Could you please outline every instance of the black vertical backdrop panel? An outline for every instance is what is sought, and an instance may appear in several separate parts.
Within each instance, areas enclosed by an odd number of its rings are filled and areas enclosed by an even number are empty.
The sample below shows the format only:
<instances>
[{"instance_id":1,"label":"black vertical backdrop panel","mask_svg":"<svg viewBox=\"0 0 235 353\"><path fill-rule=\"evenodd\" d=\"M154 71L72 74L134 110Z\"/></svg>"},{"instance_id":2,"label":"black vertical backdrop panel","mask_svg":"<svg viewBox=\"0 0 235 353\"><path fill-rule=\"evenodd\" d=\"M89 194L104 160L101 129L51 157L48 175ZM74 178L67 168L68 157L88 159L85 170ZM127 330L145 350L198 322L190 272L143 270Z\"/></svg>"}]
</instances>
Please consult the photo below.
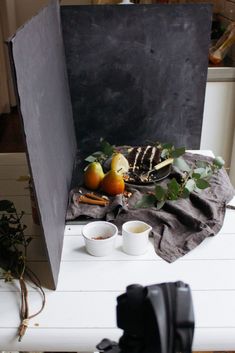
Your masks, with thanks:
<instances>
[{"instance_id":1,"label":"black vertical backdrop panel","mask_svg":"<svg viewBox=\"0 0 235 353\"><path fill-rule=\"evenodd\" d=\"M171 142L177 145L183 145L193 149L199 149L202 123L206 80L207 76L208 54L211 20L211 6L207 4L188 4L184 5L81 6L71 6L61 7L61 15L67 65L78 146L85 153L96 150L99 138L103 137L112 143L137 145L156 140Z\"/></svg>"},{"instance_id":2,"label":"black vertical backdrop panel","mask_svg":"<svg viewBox=\"0 0 235 353\"><path fill-rule=\"evenodd\" d=\"M53 279L52 287L56 287L60 265L64 234L65 218L68 196L76 150L76 141L75 137L70 96L66 68L64 50L60 24L59 4L53 2L19 30L10 42L10 48L20 112L23 120L29 162L35 188L41 221L43 231Z\"/></svg>"}]
</instances>

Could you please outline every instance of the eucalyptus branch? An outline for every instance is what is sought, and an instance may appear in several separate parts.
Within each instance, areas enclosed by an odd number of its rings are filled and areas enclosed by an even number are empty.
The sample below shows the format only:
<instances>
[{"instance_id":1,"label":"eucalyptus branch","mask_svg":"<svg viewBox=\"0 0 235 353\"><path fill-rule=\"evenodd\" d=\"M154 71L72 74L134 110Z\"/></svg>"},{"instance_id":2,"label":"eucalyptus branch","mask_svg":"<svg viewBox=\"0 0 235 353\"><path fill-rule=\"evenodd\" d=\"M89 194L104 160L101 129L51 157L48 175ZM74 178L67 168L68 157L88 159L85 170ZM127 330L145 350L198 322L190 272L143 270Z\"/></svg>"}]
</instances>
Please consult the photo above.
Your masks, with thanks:
<instances>
[{"instance_id":1,"label":"eucalyptus branch","mask_svg":"<svg viewBox=\"0 0 235 353\"><path fill-rule=\"evenodd\" d=\"M199 192L211 186L210 185L209 182L212 175L216 173L219 169L223 167L225 161L220 157L215 157L212 163L205 161L198 161L191 167L181 156L174 159L174 166L177 171L180 176L181 174L181 179L177 181L176 178L172 178L167 184L166 187L156 183L155 186L155 191L144 195L141 200L137 203L136 208L145 208L154 206L158 209L161 209L167 200L171 201L176 200L180 198L185 198L189 197L190 193L194 191Z\"/></svg>"}]
</instances>

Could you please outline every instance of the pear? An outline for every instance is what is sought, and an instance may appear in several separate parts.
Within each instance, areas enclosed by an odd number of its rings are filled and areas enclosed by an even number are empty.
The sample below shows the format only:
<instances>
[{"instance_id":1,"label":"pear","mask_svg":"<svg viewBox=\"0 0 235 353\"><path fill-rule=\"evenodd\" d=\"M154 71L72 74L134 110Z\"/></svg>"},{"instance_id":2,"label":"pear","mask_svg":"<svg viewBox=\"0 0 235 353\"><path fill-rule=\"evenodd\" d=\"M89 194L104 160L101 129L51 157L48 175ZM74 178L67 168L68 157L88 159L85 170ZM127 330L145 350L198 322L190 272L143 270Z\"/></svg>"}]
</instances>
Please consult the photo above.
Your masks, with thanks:
<instances>
[{"instance_id":1,"label":"pear","mask_svg":"<svg viewBox=\"0 0 235 353\"><path fill-rule=\"evenodd\" d=\"M125 188L125 184L123 178L121 174L114 170L110 170L104 177L102 181L101 186L102 190L108 194L109 195L114 196L118 194L122 194L123 193Z\"/></svg>"},{"instance_id":2,"label":"pear","mask_svg":"<svg viewBox=\"0 0 235 353\"><path fill-rule=\"evenodd\" d=\"M90 163L85 171L84 176L84 182L85 186L89 189L94 190L98 189L104 177L104 173L101 164L98 162L93 162L91 163Z\"/></svg>"},{"instance_id":3,"label":"pear","mask_svg":"<svg viewBox=\"0 0 235 353\"><path fill-rule=\"evenodd\" d=\"M111 163L111 169L112 169L118 172L123 175L124 174L128 173L130 166L128 161L122 153L117 153L113 155Z\"/></svg>"}]
</instances>

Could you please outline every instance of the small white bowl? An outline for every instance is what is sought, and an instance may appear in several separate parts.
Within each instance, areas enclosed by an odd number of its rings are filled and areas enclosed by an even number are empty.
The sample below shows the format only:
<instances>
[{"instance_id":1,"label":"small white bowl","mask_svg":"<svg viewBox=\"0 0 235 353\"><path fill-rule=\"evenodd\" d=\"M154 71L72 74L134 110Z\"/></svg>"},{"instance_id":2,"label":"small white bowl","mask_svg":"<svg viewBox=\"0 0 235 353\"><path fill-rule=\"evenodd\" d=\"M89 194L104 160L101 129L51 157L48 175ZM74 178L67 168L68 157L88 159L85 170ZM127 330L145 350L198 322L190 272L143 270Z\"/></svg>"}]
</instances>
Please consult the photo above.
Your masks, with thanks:
<instances>
[{"instance_id":1,"label":"small white bowl","mask_svg":"<svg viewBox=\"0 0 235 353\"><path fill-rule=\"evenodd\" d=\"M94 221L84 226L82 230L82 234L84 238L86 249L88 253L94 256L106 256L110 254L114 249L115 241L118 231L117 227L113 224L105 221Z\"/></svg>"}]
</instances>

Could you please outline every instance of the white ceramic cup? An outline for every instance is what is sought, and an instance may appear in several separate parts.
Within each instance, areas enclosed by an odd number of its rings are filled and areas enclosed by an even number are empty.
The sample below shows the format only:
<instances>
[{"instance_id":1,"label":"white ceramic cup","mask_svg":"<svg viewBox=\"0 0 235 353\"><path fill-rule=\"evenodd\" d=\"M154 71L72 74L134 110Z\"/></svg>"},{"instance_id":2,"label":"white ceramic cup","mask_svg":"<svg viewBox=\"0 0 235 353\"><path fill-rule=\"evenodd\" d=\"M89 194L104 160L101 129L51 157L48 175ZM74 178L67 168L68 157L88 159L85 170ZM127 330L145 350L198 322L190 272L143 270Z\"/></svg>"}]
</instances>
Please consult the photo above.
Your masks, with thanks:
<instances>
[{"instance_id":1,"label":"white ceramic cup","mask_svg":"<svg viewBox=\"0 0 235 353\"><path fill-rule=\"evenodd\" d=\"M136 220L132 220L134 221L129 221L123 224L122 228L123 244L123 251L128 254L133 255L141 255L145 253L148 249L149 241L149 234L152 228L151 226L144 222Z\"/></svg>"},{"instance_id":2,"label":"white ceramic cup","mask_svg":"<svg viewBox=\"0 0 235 353\"><path fill-rule=\"evenodd\" d=\"M95 221L85 225L82 230L82 234L84 238L86 249L88 253L94 256L107 256L113 251L115 244L116 237L118 233L117 227L113 224L108 222L102 221Z\"/></svg>"}]
</instances>

